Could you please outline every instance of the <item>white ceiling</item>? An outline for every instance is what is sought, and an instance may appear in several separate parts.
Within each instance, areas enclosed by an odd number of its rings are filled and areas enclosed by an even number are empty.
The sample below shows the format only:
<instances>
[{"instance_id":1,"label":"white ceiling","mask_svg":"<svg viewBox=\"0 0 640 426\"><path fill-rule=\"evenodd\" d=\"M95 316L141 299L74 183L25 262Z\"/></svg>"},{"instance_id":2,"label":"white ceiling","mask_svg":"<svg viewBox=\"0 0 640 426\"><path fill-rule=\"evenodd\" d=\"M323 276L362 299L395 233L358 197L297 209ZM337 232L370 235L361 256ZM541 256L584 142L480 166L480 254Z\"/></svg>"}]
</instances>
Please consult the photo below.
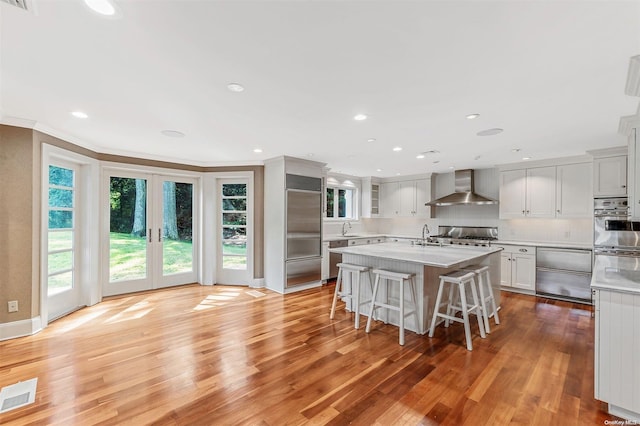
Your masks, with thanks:
<instances>
[{"instance_id":1,"label":"white ceiling","mask_svg":"<svg viewBox=\"0 0 640 426\"><path fill-rule=\"evenodd\" d=\"M523 156L540 159L584 154L587 150L625 145L625 138L617 133L619 117L636 113L638 99L623 94L630 57L640 53L640 3L636 1L339 1L194 1L116 0L121 11L120 19L106 19L90 11L81 0L37 0L37 15L0 3L0 111L3 124L31 120L35 128L97 151L199 165L254 164L282 154L326 162L332 171L361 176L386 176L449 171L449 167L480 168L520 161ZM475 133L495 126L505 130L500 135L481 137ZM168 129L186 133L184 139L168 138L159 132ZM231 93L226 86L233 81L246 87L243 93ZM437 149L440 153L418 161L417 153ZM90 116L83 121L69 115L78 109ZM358 112L371 116L363 123L352 120ZM470 113L481 113L477 120L464 119Z\"/></svg>"}]
</instances>

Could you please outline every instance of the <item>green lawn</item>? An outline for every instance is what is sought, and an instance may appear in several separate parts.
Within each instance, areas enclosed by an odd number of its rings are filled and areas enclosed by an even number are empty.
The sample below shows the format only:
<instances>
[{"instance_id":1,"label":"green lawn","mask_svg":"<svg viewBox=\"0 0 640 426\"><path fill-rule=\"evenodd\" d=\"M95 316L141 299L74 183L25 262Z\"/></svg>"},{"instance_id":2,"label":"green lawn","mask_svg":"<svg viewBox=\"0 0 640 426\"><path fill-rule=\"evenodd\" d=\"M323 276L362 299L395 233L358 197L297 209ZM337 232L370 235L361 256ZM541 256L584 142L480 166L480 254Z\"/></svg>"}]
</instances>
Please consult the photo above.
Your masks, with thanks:
<instances>
[{"instance_id":1,"label":"green lawn","mask_svg":"<svg viewBox=\"0 0 640 426\"><path fill-rule=\"evenodd\" d=\"M145 237L136 237L126 233L119 233L111 232L110 237L110 281L116 281L126 279L144 278L146 274L146 253L147 243ZM165 239L163 243L164 275L191 271L193 262L192 247L192 242ZM224 267L234 269L246 269L246 243L224 243L224 253L231 256L224 256ZM50 232L48 246L50 250L72 249L72 232ZM71 251L48 255L49 273L70 268L72 267ZM69 285L71 278L71 273L50 277L48 285L52 288L64 288Z\"/></svg>"}]
</instances>

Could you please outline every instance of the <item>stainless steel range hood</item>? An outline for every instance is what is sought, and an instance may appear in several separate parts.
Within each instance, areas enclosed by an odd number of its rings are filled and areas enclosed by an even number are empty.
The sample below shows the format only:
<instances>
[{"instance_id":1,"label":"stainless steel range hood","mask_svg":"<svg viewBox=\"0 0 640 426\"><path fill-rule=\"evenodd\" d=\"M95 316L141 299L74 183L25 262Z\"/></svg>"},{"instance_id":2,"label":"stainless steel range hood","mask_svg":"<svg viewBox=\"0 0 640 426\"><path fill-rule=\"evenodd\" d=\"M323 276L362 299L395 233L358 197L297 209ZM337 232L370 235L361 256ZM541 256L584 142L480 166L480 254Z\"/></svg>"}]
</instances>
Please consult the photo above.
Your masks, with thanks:
<instances>
[{"instance_id":1,"label":"stainless steel range hood","mask_svg":"<svg viewBox=\"0 0 640 426\"><path fill-rule=\"evenodd\" d=\"M455 192L446 196L431 201L425 204L428 206L441 206L464 205L487 205L498 204L498 201L479 195L474 192L474 171L470 169L469 169L455 171Z\"/></svg>"}]
</instances>

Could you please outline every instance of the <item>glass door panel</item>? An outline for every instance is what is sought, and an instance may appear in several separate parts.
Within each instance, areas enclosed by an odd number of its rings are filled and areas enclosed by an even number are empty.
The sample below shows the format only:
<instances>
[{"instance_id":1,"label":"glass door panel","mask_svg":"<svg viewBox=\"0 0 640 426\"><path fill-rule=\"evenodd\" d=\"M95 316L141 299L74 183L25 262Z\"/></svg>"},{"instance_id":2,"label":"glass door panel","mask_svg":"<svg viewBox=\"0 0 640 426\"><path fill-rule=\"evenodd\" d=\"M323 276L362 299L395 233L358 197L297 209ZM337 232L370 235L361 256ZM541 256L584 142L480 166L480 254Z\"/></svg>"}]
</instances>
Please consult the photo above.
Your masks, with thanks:
<instances>
[{"instance_id":1,"label":"glass door panel","mask_svg":"<svg viewBox=\"0 0 640 426\"><path fill-rule=\"evenodd\" d=\"M76 202L76 171L73 165L66 166L48 165L48 208L47 231L47 285L48 307L48 320L52 320L77 308L78 302L78 292L75 284L76 270L76 239L77 235Z\"/></svg>"},{"instance_id":2,"label":"glass door panel","mask_svg":"<svg viewBox=\"0 0 640 426\"><path fill-rule=\"evenodd\" d=\"M248 224L249 220L248 199L248 181L239 179L220 179L219 184L219 209L218 224L219 246L217 258L217 282L223 284L247 284L249 280Z\"/></svg>"},{"instance_id":3,"label":"glass door panel","mask_svg":"<svg viewBox=\"0 0 640 426\"><path fill-rule=\"evenodd\" d=\"M158 230L161 235L161 273L163 277L159 286L167 286L195 282L196 278L194 236L194 221L193 217L194 207L194 183L181 181L177 179L170 179L165 177L161 179L161 217L159 221L162 225Z\"/></svg>"},{"instance_id":4,"label":"glass door panel","mask_svg":"<svg viewBox=\"0 0 640 426\"><path fill-rule=\"evenodd\" d=\"M105 295L119 294L128 292L145 290L150 288L148 259L149 255L148 226L148 210L147 196L149 176L109 176L109 244L108 253L109 263L108 284L104 291Z\"/></svg>"}]
</instances>

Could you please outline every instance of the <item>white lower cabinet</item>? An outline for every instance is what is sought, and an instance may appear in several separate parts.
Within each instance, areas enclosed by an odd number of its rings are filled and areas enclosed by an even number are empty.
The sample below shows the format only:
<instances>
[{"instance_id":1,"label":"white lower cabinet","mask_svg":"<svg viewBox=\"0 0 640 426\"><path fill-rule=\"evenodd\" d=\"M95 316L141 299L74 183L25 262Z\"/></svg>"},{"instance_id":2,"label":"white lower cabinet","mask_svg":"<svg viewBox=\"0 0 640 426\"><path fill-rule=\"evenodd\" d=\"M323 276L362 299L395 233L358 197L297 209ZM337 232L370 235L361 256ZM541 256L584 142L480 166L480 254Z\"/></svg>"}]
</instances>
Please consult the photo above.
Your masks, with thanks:
<instances>
[{"instance_id":1,"label":"white lower cabinet","mask_svg":"<svg viewBox=\"0 0 640 426\"><path fill-rule=\"evenodd\" d=\"M501 255L501 286L509 290L531 293L535 293L535 280L536 264L535 247L504 245L496 245L504 249Z\"/></svg>"},{"instance_id":2,"label":"white lower cabinet","mask_svg":"<svg viewBox=\"0 0 640 426\"><path fill-rule=\"evenodd\" d=\"M594 290L595 314L595 381L594 386L595 398L609 403L609 412L629 420L640 421L640 294L636 294L605 290Z\"/></svg>"}]
</instances>

